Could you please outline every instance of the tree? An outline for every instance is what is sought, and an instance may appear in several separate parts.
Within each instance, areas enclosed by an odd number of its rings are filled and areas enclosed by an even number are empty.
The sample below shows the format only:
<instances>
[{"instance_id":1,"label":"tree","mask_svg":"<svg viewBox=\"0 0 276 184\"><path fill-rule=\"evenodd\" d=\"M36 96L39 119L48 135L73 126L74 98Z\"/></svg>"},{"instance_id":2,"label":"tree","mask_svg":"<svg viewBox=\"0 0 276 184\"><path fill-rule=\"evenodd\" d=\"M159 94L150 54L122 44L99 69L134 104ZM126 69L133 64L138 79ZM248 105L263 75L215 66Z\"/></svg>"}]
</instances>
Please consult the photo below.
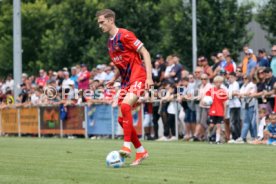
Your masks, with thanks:
<instances>
[{"instance_id":1,"label":"tree","mask_svg":"<svg viewBox=\"0 0 276 184\"><path fill-rule=\"evenodd\" d=\"M267 4L259 8L259 12L257 15L256 19L261 25L261 27L265 30L271 34L266 37L271 44L275 44L276 42L276 24L275 26L276 18L275 13L276 5L276 1L274 0L270 0Z\"/></svg>"},{"instance_id":2,"label":"tree","mask_svg":"<svg viewBox=\"0 0 276 184\"><path fill-rule=\"evenodd\" d=\"M197 10L198 51L198 55L204 55L208 57L214 52L221 51L224 47L229 48L232 56L236 59L245 44L248 44L252 37L246 29L246 25L252 20L252 10L253 4L246 4L238 5L237 0L229 0L225 1L221 0L210 0L208 1L198 1Z\"/></svg>"}]
</instances>

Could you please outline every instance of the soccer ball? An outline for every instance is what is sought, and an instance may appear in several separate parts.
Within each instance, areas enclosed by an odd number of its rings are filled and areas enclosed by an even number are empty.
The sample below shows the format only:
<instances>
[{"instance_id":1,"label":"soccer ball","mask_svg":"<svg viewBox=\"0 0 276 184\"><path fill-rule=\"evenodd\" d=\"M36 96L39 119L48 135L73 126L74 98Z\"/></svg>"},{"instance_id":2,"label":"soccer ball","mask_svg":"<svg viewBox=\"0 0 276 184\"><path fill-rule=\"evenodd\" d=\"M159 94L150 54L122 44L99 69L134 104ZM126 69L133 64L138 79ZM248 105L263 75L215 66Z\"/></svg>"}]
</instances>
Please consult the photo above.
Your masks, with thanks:
<instances>
[{"instance_id":1,"label":"soccer ball","mask_svg":"<svg viewBox=\"0 0 276 184\"><path fill-rule=\"evenodd\" d=\"M213 100L211 96L205 96L204 95L203 100L204 105L210 106L211 104L212 106Z\"/></svg>"},{"instance_id":2,"label":"soccer ball","mask_svg":"<svg viewBox=\"0 0 276 184\"><path fill-rule=\"evenodd\" d=\"M118 151L113 151L109 153L106 158L106 163L108 167L117 168L119 168L123 166L124 162L124 157L122 157Z\"/></svg>"}]
</instances>

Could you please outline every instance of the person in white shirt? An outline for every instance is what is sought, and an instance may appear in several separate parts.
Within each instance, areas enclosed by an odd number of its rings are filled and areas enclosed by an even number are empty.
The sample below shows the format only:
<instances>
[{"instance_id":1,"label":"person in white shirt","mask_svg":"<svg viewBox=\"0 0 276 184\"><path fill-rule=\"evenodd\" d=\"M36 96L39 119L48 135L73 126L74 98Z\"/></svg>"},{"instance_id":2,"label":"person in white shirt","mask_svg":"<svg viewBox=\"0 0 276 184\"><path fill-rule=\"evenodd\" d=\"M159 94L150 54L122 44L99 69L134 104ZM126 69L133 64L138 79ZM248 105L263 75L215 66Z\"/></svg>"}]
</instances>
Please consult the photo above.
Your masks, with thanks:
<instances>
[{"instance_id":1,"label":"person in white shirt","mask_svg":"<svg viewBox=\"0 0 276 184\"><path fill-rule=\"evenodd\" d=\"M62 83L62 87L63 91L65 89L70 89L70 90L69 94L68 99L73 99L74 97L74 89L75 91L74 86L75 81L74 83L74 81L70 79L69 74L68 70L67 72L66 70L64 73L64 79Z\"/></svg>"},{"instance_id":2,"label":"person in white shirt","mask_svg":"<svg viewBox=\"0 0 276 184\"><path fill-rule=\"evenodd\" d=\"M164 76L165 79L169 79L171 77L170 74L172 70L173 67L175 66L173 56L171 56L171 55L167 57L166 60L168 64L165 71Z\"/></svg>"},{"instance_id":3,"label":"person in white shirt","mask_svg":"<svg viewBox=\"0 0 276 184\"><path fill-rule=\"evenodd\" d=\"M108 81L112 79L114 75L114 72L112 71L110 66L107 66L105 69L106 76L105 77L105 81Z\"/></svg>"},{"instance_id":4,"label":"person in white shirt","mask_svg":"<svg viewBox=\"0 0 276 184\"><path fill-rule=\"evenodd\" d=\"M99 80L100 84L103 84L106 79L106 75L107 75L105 71L104 70L105 66L103 65L99 65L95 68L97 69L97 73L93 79L94 80Z\"/></svg>"},{"instance_id":5,"label":"person in white shirt","mask_svg":"<svg viewBox=\"0 0 276 184\"><path fill-rule=\"evenodd\" d=\"M239 84L236 80L236 73L233 72L229 74L229 82L228 93L229 99L228 103L230 111L230 129L232 137L232 139L228 142L231 143L233 142L240 137L241 133L241 122L240 118L241 104L240 100L237 96L239 92L240 89Z\"/></svg>"},{"instance_id":6,"label":"person in white shirt","mask_svg":"<svg viewBox=\"0 0 276 184\"><path fill-rule=\"evenodd\" d=\"M243 79L244 79L244 83L240 90L240 95L239 95L242 99L242 108L244 109L243 120L243 124L241 133L241 137L236 140L236 143L244 143L247 141L246 137L247 139L248 130L250 130L250 132L252 139L255 139L257 136L256 114L256 109L255 109L257 101L256 100L254 97L251 97L252 94L256 93L257 89L257 85L252 82L251 82L249 77L248 76L244 76Z\"/></svg>"}]
</instances>

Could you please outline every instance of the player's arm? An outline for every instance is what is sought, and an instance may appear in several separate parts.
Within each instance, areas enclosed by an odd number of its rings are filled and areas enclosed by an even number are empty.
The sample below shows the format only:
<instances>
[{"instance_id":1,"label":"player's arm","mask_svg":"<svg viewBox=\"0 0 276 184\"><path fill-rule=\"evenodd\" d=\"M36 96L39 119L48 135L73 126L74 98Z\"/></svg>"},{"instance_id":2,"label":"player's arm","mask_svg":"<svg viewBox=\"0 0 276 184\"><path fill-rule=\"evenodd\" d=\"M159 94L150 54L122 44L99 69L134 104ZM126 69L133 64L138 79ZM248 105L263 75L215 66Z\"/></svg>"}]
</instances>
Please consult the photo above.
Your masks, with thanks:
<instances>
[{"instance_id":1,"label":"player's arm","mask_svg":"<svg viewBox=\"0 0 276 184\"><path fill-rule=\"evenodd\" d=\"M145 64L146 70L147 79L146 80L146 89L149 89L151 85L152 86L153 85L152 74L152 68L150 55L146 48L143 45L138 51L142 56Z\"/></svg>"}]
</instances>

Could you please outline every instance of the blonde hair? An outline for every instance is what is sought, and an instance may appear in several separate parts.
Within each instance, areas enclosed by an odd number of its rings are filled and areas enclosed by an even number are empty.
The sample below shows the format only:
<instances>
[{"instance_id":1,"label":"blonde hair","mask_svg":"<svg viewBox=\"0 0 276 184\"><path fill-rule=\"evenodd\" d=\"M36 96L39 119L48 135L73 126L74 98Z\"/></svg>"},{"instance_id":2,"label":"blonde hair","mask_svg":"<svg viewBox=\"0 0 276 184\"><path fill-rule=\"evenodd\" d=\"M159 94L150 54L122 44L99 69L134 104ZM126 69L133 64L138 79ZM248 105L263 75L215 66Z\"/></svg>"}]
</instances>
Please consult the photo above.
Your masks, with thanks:
<instances>
[{"instance_id":1,"label":"blonde hair","mask_svg":"<svg viewBox=\"0 0 276 184\"><path fill-rule=\"evenodd\" d=\"M214 82L223 82L224 80L225 79L221 76L217 76L214 78Z\"/></svg>"}]
</instances>

